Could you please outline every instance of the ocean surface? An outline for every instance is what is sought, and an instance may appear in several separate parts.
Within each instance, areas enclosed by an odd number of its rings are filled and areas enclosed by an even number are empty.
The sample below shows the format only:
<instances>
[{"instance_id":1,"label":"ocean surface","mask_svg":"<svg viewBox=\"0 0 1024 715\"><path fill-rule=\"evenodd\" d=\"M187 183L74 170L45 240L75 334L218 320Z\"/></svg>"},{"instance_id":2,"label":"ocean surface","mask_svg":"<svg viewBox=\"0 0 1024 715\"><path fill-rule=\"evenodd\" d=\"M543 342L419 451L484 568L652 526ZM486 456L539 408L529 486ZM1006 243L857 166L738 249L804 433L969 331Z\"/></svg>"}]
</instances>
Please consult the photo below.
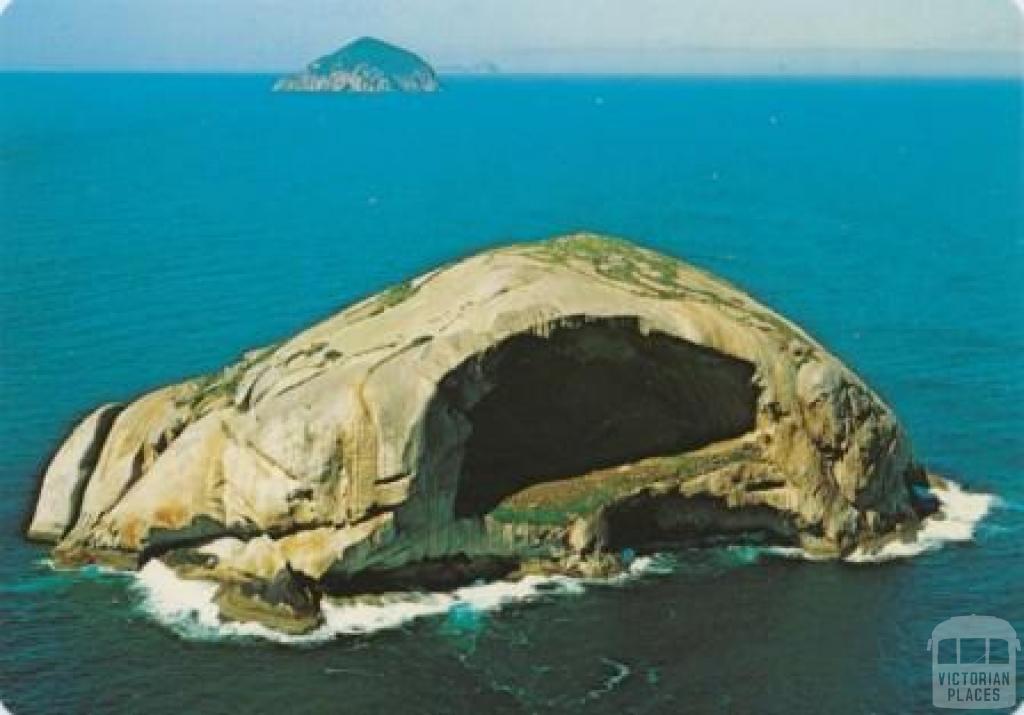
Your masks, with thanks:
<instances>
[{"instance_id":1,"label":"ocean surface","mask_svg":"<svg viewBox=\"0 0 1024 715\"><path fill-rule=\"evenodd\" d=\"M269 76L0 75L0 700L14 715L94 713L897 713L930 712L930 629L949 616L977 613L1003 617L1024 633L1024 198L1021 84L1005 80L452 79L438 95L358 97L271 95ZM279 339L361 297L436 265L489 246L583 229L621 235L718 272L802 324L852 366L896 408L925 462L966 489L926 553L879 563L810 562L795 555L726 546L659 554L622 579L596 584L559 579L408 598L380 607L331 613L331 632L295 644L210 624L201 593L152 568L140 576L51 570L45 548L25 543L19 532L40 470L64 433L89 407L214 369L251 347Z\"/></svg>"}]
</instances>

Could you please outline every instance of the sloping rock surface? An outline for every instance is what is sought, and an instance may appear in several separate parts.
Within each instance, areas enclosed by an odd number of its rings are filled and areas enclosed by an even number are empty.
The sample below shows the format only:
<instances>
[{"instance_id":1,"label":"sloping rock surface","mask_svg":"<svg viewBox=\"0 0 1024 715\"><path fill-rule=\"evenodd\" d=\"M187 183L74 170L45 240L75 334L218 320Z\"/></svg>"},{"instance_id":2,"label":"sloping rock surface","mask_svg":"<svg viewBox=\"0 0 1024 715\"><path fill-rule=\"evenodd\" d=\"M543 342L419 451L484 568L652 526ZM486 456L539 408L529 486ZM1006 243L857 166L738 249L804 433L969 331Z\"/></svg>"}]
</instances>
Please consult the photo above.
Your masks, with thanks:
<instances>
[{"instance_id":1,"label":"sloping rock surface","mask_svg":"<svg viewBox=\"0 0 1024 715\"><path fill-rule=\"evenodd\" d=\"M802 330L725 282L682 262L614 239L578 235L487 251L384 291L275 346L250 352L222 371L146 394L121 409L101 407L74 431L45 474L29 536L56 541L55 556L71 564L100 559L123 565L159 557L185 574L224 583L223 604L246 603L245 618L262 608L268 622L314 623L320 590L348 589L413 568L445 579L474 573L473 563L524 569L541 562L571 572L614 568L615 549L724 534L751 535L838 555L915 523L908 483L921 478L905 435L890 409L862 381Z\"/></svg>"},{"instance_id":2,"label":"sloping rock surface","mask_svg":"<svg viewBox=\"0 0 1024 715\"><path fill-rule=\"evenodd\" d=\"M309 64L304 72L279 79L274 86L274 91L303 92L347 92L368 93L391 92L432 92L441 88L436 75L432 67L414 53L373 38L361 38L350 43L333 53L322 57Z\"/></svg>"}]
</instances>

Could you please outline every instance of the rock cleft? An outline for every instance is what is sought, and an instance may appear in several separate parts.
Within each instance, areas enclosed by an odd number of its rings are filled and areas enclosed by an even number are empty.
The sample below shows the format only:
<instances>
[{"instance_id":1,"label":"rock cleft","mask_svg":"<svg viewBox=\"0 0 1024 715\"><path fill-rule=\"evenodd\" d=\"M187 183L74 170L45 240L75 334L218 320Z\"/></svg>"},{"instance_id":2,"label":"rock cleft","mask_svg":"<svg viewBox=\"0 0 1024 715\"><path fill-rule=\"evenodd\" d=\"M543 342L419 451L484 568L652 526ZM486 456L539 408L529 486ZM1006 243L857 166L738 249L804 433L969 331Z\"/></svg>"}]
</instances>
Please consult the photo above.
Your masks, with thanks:
<instances>
[{"instance_id":1,"label":"rock cleft","mask_svg":"<svg viewBox=\"0 0 1024 715\"><path fill-rule=\"evenodd\" d=\"M372 296L277 345L252 351L219 372L148 393L119 410L108 405L87 417L58 452L45 475L29 535L55 541L54 558L73 564L98 560L123 565L159 558L185 577L216 580L224 617L262 620L284 630L315 628L321 596L398 584L447 585L462 578L553 570L590 575L615 571L619 553L721 537L795 545L836 557L891 538L910 538L920 520L912 486L924 480L904 430L883 400L803 330L731 285L680 261L613 238L583 234L489 250Z\"/></svg>"}]
</instances>

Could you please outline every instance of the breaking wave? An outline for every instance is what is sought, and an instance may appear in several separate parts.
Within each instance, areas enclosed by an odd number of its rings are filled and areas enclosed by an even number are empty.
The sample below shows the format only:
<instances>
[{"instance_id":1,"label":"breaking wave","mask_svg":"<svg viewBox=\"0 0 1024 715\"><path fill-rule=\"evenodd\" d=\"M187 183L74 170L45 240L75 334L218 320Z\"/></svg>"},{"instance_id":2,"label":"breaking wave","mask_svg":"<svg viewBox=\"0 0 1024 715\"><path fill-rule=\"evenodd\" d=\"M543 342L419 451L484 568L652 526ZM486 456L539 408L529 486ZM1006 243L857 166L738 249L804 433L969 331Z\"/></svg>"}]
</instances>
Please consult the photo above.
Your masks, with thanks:
<instances>
[{"instance_id":1,"label":"breaking wave","mask_svg":"<svg viewBox=\"0 0 1024 715\"><path fill-rule=\"evenodd\" d=\"M911 557L940 548L947 543L967 542L973 540L977 526L999 502L999 498L991 494L967 492L954 482L949 481L944 488L931 489L931 493L939 500L939 507L936 513L924 519L914 541L908 542L892 541L876 552L867 552L859 548L845 559L855 563L880 562Z\"/></svg>"},{"instance_id":2,"label":"breaking wave","mask_svg":"<svg viewBox=\"0 0 1024 715\"><path fill-rule=\"evenodd\" d=\"M325 597L322 603L323 624L314 631L301 635L284 634L257 623L222 621L214 599L218 585L208 581L183 579L157 559L150 560L137 575L131 587L141 596L140 605L152 618L188 640L259 639L291 644L316 644L347 635L361 635L401 627L425 617L446 617L446 624L456 629L474 628L484 614L512 605L532 602L551 597L582 594L588 586L617 586L643 577L669 574L693 568L671 553L632 557L628 571L606 579L585 579L561 575L527 576L517 580L475 584L447 592L418 592L396 593L339 600ZM893 542L874 552L856 550L845 559L855 563L874 563L915 556L950 543L972 541L977 526L999 500L994 495L968 492L951 481L946 488L931 491L939 501L939 511L924 520L914 542ZM764 556L814 560L825 559L795 547L734 546L710 550L721 555L708 567L725 568L755 564Z\"/></svg>"},{"instance_id":3,"label":"breaking wave","mask_svg":"<svg viewBox=\"0 0 1024 715\"><path fill-rule=\"evenodd\" d=\"M948 480L944 488L931 489L930 493L939 501L939 507L935 514L925 518L913 541L891 541L877 550L856 549L844 559L852 563L878 563L913 557L928 552L936 550L948 543L968 542L973 540L977 527L993 508L1001 503L999 498L991 494L968 492L954 482ZM795 547L770 547L765 551L771 555L808 560L820 560L829 558L812 554Z\"/></svg>"},{"instance_id":4,"label":"breaking wave","mask_svg":"<svg viewBox=\"0 0 1024 715\"><path fill-rule=\"evenodd\" d=\"M599 582L559 575L543 576L527 576L515 581L499 581L468 586L444 593L398 593L343 600L324 598L321 604L324 622L319 628L307 634L290 636L253 622L229 622L221 620L218 608L214 601L217 586L214 582L183 579L156 558L137 573L133 588L141 595L141 606L150 616L182 637L190 640L261 639L290 644L319 643L341 636L366 634L400 627L420 618L445 615L457 629L473 623L481 614L496 611L508 605L532 602L546 597L582 594L587 584ZM666 566L658 558L645 556L633 560L628 573L602 582L612 584L647 573L666 573Z\"/></svg>"}]
</instances>

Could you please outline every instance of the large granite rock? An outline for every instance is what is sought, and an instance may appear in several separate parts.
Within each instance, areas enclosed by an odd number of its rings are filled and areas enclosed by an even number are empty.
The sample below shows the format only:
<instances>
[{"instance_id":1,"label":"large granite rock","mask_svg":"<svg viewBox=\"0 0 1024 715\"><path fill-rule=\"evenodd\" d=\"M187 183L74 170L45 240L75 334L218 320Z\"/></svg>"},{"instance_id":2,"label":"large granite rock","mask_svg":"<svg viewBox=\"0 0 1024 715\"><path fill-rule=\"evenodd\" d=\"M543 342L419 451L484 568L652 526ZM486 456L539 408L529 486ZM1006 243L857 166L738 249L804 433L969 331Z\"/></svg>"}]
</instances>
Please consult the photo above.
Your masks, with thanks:
<instances>
[{"instance_id":1,"label":"large granite rock","mask_svg":"<svg viewBox=\"0 0 1024 715\"><path fill-rule=\"evenodd\" d=\"M331 54L322 57L309 64L304 72L279 79L273 87L274 91L307 92L352 92L367 93L390 92L434 92L440 87L435 71L425 61L413 53L390 44L371 38L362 38L348 44Z\"/></svg>"},{"instance_id":2,"label":"large granite rock","mask_svg":"<svg viewBox=\"0 0 1024 715\"><path fill-rule=\"evenodd\" d=\"M493 250L436 270L363 301L278 345L253 351L218 373L159 390L131 402L106 430L95 413L73 434L45 475L31 536L59 538L54 557L70 564L101 560L124 565L159 557L186 576L216 579L224 585L219 601L227 617L254 618L295 630L315 625L320 592L361 592L396 583L429 582L539 568L602 574L614 570L622 549L725 535L762 538L838 556L912 529L917 522L909 483L922 480L906 436L890 410L861 380L803 331L739 290L689 265L617 240L580 235Z\"/></svg>"},{"instance_id":3,"label":"large granite rock","mask_svg":"<svg viewBox=\"0 0 1024 715\"><path fill-rule=\"evenodd\" d=\"M100 450L106 439L114 419L122 407L116 404L108 404L97 408L77 425L53 457L47 469L46 478L41 484L35 511L27 532L29 538L45 541L58 541L77 519L84 489L96 466Z\"/></svg>"}]
</instances>

